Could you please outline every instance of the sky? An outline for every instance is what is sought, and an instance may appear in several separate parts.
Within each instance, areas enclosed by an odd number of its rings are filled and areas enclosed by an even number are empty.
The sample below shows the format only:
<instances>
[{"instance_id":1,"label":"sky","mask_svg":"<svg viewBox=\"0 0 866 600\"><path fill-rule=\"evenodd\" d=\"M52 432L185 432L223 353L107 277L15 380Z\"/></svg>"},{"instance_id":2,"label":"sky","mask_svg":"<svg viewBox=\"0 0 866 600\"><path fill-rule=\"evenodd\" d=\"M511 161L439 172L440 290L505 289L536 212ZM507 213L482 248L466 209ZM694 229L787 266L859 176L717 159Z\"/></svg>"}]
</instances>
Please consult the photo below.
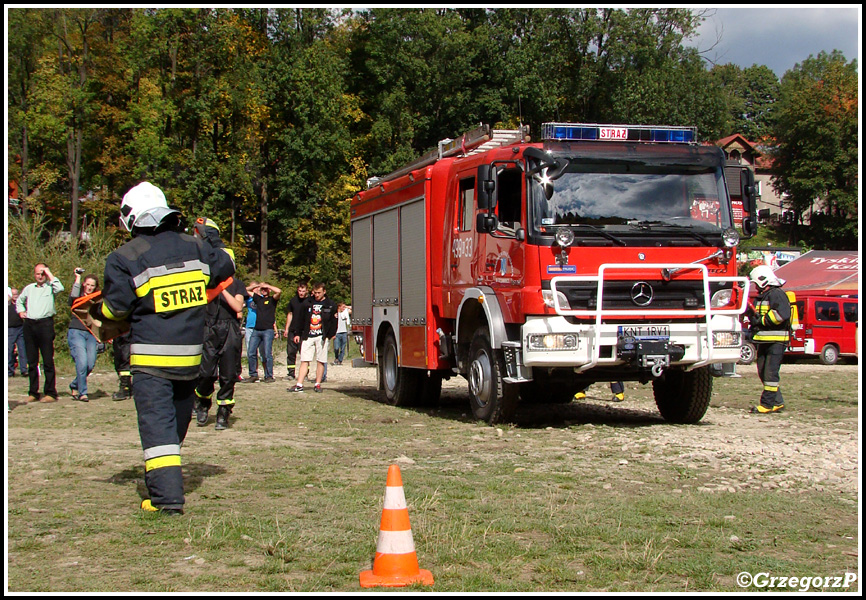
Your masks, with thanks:
<instances>
[{"instance_id":1,"label":"sky","mask_svg":"<svg viewBox=\"0 0 866 600\"><path fill-rule=\"evenodd\" d=\"M744 6L694 10L708 10L708 17L698 30L698 35L685 44L699 49L708 60L718 64L733 63L745 68L755 64L768 66L780 78L797 64L822 51L841 50L848 62L856 58L859 72L861 40L860 26L862 14L860 5L828 5L820 7L812 5L791 7L768 6L755 8Z\"/></svg>"}]
</instances>

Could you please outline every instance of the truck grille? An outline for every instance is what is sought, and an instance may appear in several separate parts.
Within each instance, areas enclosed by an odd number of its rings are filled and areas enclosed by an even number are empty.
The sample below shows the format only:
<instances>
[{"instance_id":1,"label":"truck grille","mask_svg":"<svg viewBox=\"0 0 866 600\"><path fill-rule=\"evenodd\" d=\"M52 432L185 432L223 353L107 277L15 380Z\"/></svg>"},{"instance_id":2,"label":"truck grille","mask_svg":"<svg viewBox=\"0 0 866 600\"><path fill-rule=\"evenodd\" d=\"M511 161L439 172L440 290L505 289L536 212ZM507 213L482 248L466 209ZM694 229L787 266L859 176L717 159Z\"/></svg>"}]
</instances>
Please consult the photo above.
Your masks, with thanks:
<instances>
[{"instance_id":1,"label":"truck grille","mask_svg":"<svg viewBox=\"0 0 866 600\"><path fill-rule=\"evenodd\" d=\"M603 295L604 303L601 310L633 310L637 308L645 308L649 310L671 310L684 309L693 310L704 307L703 281L691 281L631 280L629 281L605 281L603 285ZM563 293L568 301L570 308L574 310L598 310L598 285L593 282L576 282L572 283L562 282L557 285L557 290ZM722 289L723 285L710 283L710 294ZM638 283L650 284L651 297L647 298L647 287L635 288ZM544 286L549 288L549 282Z\"/></svg>"}]
</instances>

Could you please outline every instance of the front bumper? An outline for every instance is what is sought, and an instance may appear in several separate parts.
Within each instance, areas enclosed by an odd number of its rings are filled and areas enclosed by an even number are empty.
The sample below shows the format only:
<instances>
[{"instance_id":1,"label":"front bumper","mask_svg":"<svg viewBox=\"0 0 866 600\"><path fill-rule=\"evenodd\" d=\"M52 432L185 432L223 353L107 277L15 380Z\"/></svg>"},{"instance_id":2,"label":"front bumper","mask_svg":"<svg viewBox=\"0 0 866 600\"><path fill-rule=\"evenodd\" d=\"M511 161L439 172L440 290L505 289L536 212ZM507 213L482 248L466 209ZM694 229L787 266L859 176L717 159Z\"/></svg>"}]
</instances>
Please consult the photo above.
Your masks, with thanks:
<instances>
[{"instance_id":1,"label":"front bumper","mask_svg":"<svg viewBox=\"0 0 866 600\"><path fill-rule=\"evenodd\" d=\"M562 316L530 317L521 329L521 340L503 344L509 378L514 381L524 381L532 378L530 368L573 368L577 373L597 367L627 365L635 368L651 370L676 366L690 369L714 363L737 363L740 357L740 347L743 341L740 324L737 317L718 315L712 317L708 323L672 323L664 325L667 335L627 340L621 335L623 324L575 324ZM634 327L643 327L643 331L654 331L645 323L635 323ZM538 347L545 341L557 349Z\"/></svg>"}]
</instances>

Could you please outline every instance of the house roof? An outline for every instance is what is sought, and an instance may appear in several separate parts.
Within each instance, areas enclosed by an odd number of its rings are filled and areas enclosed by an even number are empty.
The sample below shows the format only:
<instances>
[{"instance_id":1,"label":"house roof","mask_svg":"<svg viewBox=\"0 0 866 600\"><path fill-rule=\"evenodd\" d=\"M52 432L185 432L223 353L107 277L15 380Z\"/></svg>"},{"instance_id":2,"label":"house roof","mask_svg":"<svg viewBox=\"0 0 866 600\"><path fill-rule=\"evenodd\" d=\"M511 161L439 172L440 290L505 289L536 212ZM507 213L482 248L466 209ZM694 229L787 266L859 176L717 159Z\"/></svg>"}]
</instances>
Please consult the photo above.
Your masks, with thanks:
<instances>
[{"instance_id":1,"label":"house roof","mask_svg":"<svg viewBox=\"0 0 866 600\"><path fill-rule=\"evenodd\" d=\"M716 141L716 145L724 149L736 142L741 146L754 155L754 166L759 169L771 169L773 161L771 156L760 149L759 145L746 139L742 134L736 133L720 139Z\"/></svg>"},{"instance_id":2,"label":"house roof","mask_svg":"<svg viewBox=\"0 0 866 600\"><path fill-rule=\"evenodd\" d=\"M733 142L738 141L743 145L747 146L749 150L757 152L755 144L749 141L741 134L737 133L720 139L716 141L716 145L725 148Z\"/></svg>"},{"instance_id":3,"label":"house roof","mask_svg":"<svg viewBox=\"0 0 866 600\"><path fill-rule=\"evenodd\" d=\"M810 251L775 270L774 275L786 281L784 289L788 291L805 292L816 295L836 296L843 295L859 295L859 253L855 251Z\"/></svg>"}]
</instances>

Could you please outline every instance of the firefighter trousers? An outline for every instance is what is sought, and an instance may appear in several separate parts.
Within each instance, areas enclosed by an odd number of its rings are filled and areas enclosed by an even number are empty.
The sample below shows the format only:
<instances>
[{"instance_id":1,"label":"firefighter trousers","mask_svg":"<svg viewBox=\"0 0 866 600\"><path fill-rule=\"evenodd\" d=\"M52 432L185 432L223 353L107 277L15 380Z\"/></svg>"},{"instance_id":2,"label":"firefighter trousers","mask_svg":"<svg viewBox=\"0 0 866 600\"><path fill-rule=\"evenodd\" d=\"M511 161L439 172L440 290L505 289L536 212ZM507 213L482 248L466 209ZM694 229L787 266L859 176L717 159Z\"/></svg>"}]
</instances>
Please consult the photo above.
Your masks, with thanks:
<instances>
[{"instance_id":1,"label":"firefighter trousers","mask_svg":"<svg viewBox=\"0 0 866 600\"><path fill-rule=\"evenodd\" d=\"M784 355L786 345L782 343L756 343L757 355L756 361L758 373L763 385L763 389L759 403L766 408L771 408L783 405L784 401L780 387L780 369Z\"/></svg>"},{"instance_id":2,"label":"firefighter trousers","mask_svg":"<svg viewBox=\"0 0 866 600\"><path fill-rule=\"evenodd\" d=\"M234 391L240 372L238 368L242 347L243 340L237 320L231 319L222 319L208 323L204 341L198 382L195 389L196 394L204 406L210 408L209 398L213 392L217 379L220 386L217 395L217 404L232 406L234 402Z\"/></svg>"},{"instance_id":3,"label":"firefighter trousers","mask_svg":"<svg viewBox=\"0 0 866 600\"><path fill-rule=\"evenodd\" d=\"M138 417L138 423L145 464L145 482L153 506L159 508L182 509L185 500L181 467L180 449L190 424L195 394L195 380L171 380L140 372L133 372L133 394Z\"/></svg>"},{"instance_id":4,"label":"firefighter trousers","mask_svg":"<svg viewBox=\"0 0 866 600\"><path fill-rule=\"evenodd\" d=\"M127 376L131 375L130 368L130 347L129 334L127 333L112 339L114 358L114 364L116 373L120 376Z\"/></svg>"}]
</instances>

